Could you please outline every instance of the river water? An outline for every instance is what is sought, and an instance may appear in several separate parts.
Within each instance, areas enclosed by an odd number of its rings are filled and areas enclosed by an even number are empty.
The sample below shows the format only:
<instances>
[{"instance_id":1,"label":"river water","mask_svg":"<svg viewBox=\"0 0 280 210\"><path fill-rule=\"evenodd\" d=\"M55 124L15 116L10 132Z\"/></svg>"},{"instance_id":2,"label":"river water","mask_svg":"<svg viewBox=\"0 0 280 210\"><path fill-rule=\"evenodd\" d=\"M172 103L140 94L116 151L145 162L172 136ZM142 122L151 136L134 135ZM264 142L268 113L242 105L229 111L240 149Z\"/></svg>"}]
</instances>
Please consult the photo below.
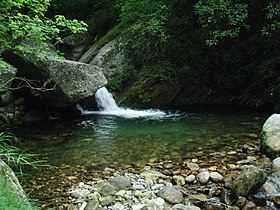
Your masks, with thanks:
<instances>
[{"instance_id":1,"label":"river water","mask_svg":"<svg viewBox=\"0 0 280 210\"><path fill-rule=\"evenodd\" d=\"M265 118L263 115L254 113L234 112L221 111L219 112L165 112L164 116L159 110L155 110L160 114L147 116L133 117L116 116L111 114L97 113L93 112L78 119L65 121L61 120L53 121L32 122L26 123L19 127L15 132L22 142L23 147L28 150L39 154L51 165L59 166L64 165L83 165L98 168L102 168L111 165L115 165L136 164L141 165L153 160L181 160L187 157L189 152L197 152L210 150L217 151L221 150L223 147L246 144L250 140L257 142L258 136Z\"/></svg>"}]
</instances>

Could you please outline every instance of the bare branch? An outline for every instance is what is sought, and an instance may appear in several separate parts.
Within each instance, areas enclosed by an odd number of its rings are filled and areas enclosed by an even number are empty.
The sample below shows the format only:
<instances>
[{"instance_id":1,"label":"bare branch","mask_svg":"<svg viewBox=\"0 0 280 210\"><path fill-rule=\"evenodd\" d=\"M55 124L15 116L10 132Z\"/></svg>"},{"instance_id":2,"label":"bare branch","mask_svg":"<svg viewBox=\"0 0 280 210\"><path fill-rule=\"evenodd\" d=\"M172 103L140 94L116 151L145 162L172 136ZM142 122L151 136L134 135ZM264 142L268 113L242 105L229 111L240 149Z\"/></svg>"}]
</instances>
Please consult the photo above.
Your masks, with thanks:
<instances>
[{"instance_id":1,"label":"bare branch","mask_svg":"<svg viewBox=\"0 0 280 210\"><path fill-rule=\"evenodd\" d=\"M56 90L56 85L55 83L52 87L48 88L47 85L51 83L51 81L50 79L45 81L44 82L41 86L40 83L43 81L37 80L33 80L27 79L24 77L13 77L13 78L7 81L4 85L0 85L1 88L4 88L8 90L18 90L24 88L29 88L32 90L40 92L44 92ZM17 79L19 82L17 86L15 87L9 87L9 84Z\"/></svg>"}]
</instances>

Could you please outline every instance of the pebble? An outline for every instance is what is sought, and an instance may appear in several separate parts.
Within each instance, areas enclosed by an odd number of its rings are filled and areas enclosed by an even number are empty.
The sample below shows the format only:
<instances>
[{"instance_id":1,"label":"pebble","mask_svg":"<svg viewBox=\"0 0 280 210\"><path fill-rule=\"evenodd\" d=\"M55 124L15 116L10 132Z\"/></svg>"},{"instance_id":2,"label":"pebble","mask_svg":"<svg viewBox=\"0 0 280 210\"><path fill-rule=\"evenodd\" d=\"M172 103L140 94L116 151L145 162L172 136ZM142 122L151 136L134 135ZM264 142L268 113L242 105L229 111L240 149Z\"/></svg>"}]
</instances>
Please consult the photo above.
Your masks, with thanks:
<instances>
[{"instance_id":1,"label":"pebble","mask_svg":"<svg viewBox=\"0 0 280 210\"><path fill-rule=\"evenodd\" d=\"M210 176L210 173L207 171L202 171L204 172L200 172L197 176L198 181L202 184L206 184L209 180Z\"/></svg>"},{"instance_id":2,"label":"pebble","mask_svg":"<svg viewBox=\"0 0 280 210\"><path fill-rule=\"evenodd\" d=\"M197 179L195 179L195 175L190 175L186 177L185 180L186 182L190 184L191 183L195 183L193 182Z\"/></svg>"},{"instance_id":3,"label":"pebble","mask_svg":"<svg viewBox=\"0 0 280 210\"><path fill-rule=\"evenodd\" d=\"M173 176L173 179L177 185L181 186L185 185L185 178L182 176Z\"/></svg>"},{"instance_id":4,"label":"pebble","mask_svg":"<svg viewBox=\"0 0 280 210\"><path fill-rule=\"evenodd\" d=\"M187 163L187 166L190 170L194 171L198 171L200 168L198 164L194 163Z\"/></svg>"},{"instance_id":5,"label":"pebble","mask_svg":"<svg viewBox=\"0 0 280 210\"><path fill-rule=\"evenodd\" d=\"M217 172L211 172L210 174L210 178L213 182L217 183L222 182L224 181L224 177L220 174Z\"/></svg>"}]
</instances>

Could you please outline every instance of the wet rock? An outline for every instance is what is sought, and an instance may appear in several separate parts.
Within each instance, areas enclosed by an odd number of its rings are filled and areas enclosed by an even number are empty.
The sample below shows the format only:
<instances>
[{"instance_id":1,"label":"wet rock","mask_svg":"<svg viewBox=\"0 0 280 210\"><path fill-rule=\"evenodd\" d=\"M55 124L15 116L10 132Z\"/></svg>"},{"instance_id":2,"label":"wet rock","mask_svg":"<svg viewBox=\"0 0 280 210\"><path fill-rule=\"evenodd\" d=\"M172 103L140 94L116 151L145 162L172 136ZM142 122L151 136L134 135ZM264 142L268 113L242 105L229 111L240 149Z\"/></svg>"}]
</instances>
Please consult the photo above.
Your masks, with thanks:
<instances>
[{"instance_id":1,"label":"wet rock","mask_svg":"<svg viewBox=\"0 0 280 210\"><path fill-rule=\"evenodd\" d=\"M272 161L272 171L273 175L279 177L280 179L280 157L277 158Z\"/></svg>"},{"instance_id":2,"label":"wet rock","mask_svg":"<svg viewBox=\"0 0 280 210\"><path fill-rule=\"evenodd\" d=\"M209 191L209 196L212 197L216 197L220 195L221 193L221 188L219 187L212 187Z\"/></svg>"},{"instance_id":3,"label":"wet rock","mask_svg":"<svg viewBox=\"0 0 280 210\"><path fill-rule=\"evenodd\" d=\"M274 194L278 193L278 186L273 182L269 179L262 185L262 188L261 186L260 191L267 195Z\"/></svg>"},{"instance_id":4,"label":"wet rock","mask_svg":"<svg viewBox=\"0 0 280 210\"><path fill-rule=\"evenodd\" d=\"M276 195L278 196L273 196L272 199L273 202L276 208L277 206L279 209L280 205L280 195Z\"/></svg>"},{"instance_id":5,"label":"wet rock","mask_svg":"<svg viewBox=\"0 0 280 210\"><path fill-rule=\"evenodd\" d=\"M181 186L185 185L185 178L182 176L173 176L173 179L177 185Z\"/></svg>"},{"instance_id":6,"label":"wet rock","mask_svg":"<svg viewBox=\"0 0 280 210\"><path fill-rule=\"evenodd\" d=\"M213 182L217 183L222 182L224 181L224 177L220 174L217 172L211 172L210 174L210 178Z\"/></svg>"},{"instance_id":7,"label":"wet rock","mask_svg":"<svg viewBox=\"0 0 280 210\"><path fill-rule=\"evenodd\" d=\"M146 199L144 202L144 203L148 210L149 209L163 209L164 203L165 205L165 200L163 198L157 197L159 198L150 199L152 200Z\"/></svg>"},{"instance_id":8,"label":"wet rock","mask_svg":"<svg viewBox=\"0 0 280 210\"><path fill-rule=\"evenodd\" d=\"M245 206L248 201L245 197L239 197L235 204L235 205L241 209Z\"/></svg>"},{"instance_id":9,"label":"wet rock","mask_svg":"<svg viewBox=\"0 0 280 210\"><path fill-rule=\"evenodd\" d=\"M114 200L112 196L106 196L108 197L100 198L99 197L100 204L103 206L108 206L114 202Z\"/></svg>"},{"instance_id":10,"label":"wet rock","mask_svg":"<svg viewBox=\"0 0 280 210\"><path fill-rule=\"evenodd\" d=\"M267 176L264 172L264 171L257 167L253 166L244 166L244 167L241 174L236 178L231 188L235 195L238 196L246 196L252 193L257 191L265 182L267 178Z\"/></svg>"},{"instance_id":11,"label":"wet rock","mask_svg":"<svg viewBox=\"0 0 280 210\"><path fill-rule=\"evenodd\" d=\"M86 208L85 206L85 210L97 210L99 205L99 201L96 199L92 199L94 200L91 200L88 202Z\"/></svg>"},{"instance_id":12,"label":"wet rock","mask_svg":"<svg viewBox=\"0 0 280 210\"><path fill-rule=\"evenodd\" d=\"M187 183L193 183L195 180L195 175L190 175L186 177L185 180Z\"/></svg>"},{"instance_id":13,"label":"wet rock","mask_svg":"<svg viewBox=\"0 0 280 210\"><path fill-rule=\"evenodd\" d=\"M166 163L165 165L164 163L164 168L167 169L172 169L173 168L173 164L171 163Z\"/></svg>"},{"instance_id":14,"label":"wet rock","mask_svg":"<svg viewBox=\"0 0 280 210\"><path fill-rule=\"evenodd\" d=\"M132 206L132 210L144 210L148 208L143 204L135 204L133 205Z\"/></svg>"},{"instance_id":15,"label":"wet rock","mask_svg":"<svg viewBox=\"0 0 280 210\"><path fill-rule=\"evenodd\" d=\"M116 192L116 187L112 185L109 183L105 183L104 186L103 185L100 191L100 194L104 196L110 195L114 195L117 191Z\"/></svg>"},{"instance_id":16,"label":"wet rock","mask_svg":"<svg viewBox=\"0 0 280 210\"><path fill-rule=\"evenodd\" d=\"M255 203L254 203L251 201L247 203L242 209L243 210L247 210L256 209L256 207Z\"/></svg>"},{"instance_id":17,"label":"wet rock","mask_svg":"<svg viewBox=\"0 0 280 210\"><path fill-rule=\"evenodd\" d=\"M159 191L159 196L162 197L162 198L170 203L174 204L181 203L183 200L183 194L178 190L174 188L170 187L164 187L163 189Z\"/></svg>"},{"instance_id":18,"label":"wet rock","mask_svg":"<svg viewBox=\"0 0 280 210\"><path fill-rule=\"evenodd\" d=\"M194 171L198 171L200 168L198 164L194 163L187 163L187 166L190 170Z\"/></svg>"},{"instance_id":19,"label":"wet rock","mask_svg":"<svg viewBox=\"0 0 280 210\"><path fill-rule=\"evenodd\" d=\"M261 147L261 151L271 158L276 158L280 156L280 114L274 114L268 118L264 124L262 130Z\"/></svg>"},{"instance_id":20,"label":"wet rock","mask_svg":"<svg viewBox=\"0 0 280 210\"><path fill-rule=\"evenodd\" d=\"M119 190L129 188L131 185L131 183L127 178L123 177L114 177L112 178L111 178L108 180L110 184L111 183L114 187L115 185Z\"/></svg>"},{"instance_id":21,"label":"wet rock","mask_svg":"<svg viewBox=\"0 0 280 210\"><path fill-rule=\"evenodd\" d=\"M144 171L140 174L141 176L146 178L147 179L155 180L159 178L163 178L167 177L163 174L157 171L151 170L147 170L145 171Z\"/></svg>"},{"instance_id":22,"label":"wet rock","mask_svg":"<svg viewBox=\"0 0 280 210\"><path fill-rule=\"evenodd\" d=\"M90 193L91 192L87 189L75 189L75 190L71 192L71 196L75 198L86 198Z\"/></svg>"},{"instance_id":23,"label":"wet rock","mask_svg":"<svg viewBox=\"0 0 280 210\"><path fill-rule=\"evenodd\" d=\"M202 184L206 184L209 180L210 176L210 173L207 171L203 171L205 172L200 172L197 176L198 181Z\"/></svg>"},{"instance_id":24,"label":"wet rock","mask_svg":"<svg viewBox=\"0 0 280 210\"><path fill-rule=\"evenodd\" d=\"M230 190L225 189L223 188L221 192L221 199L225 204L229 205L231 202L231 194Z\"/></svg>"},{"instance_id":25,"label":"wet rock","mask_svg":"<svg viewBox=\"0 0 280 210\"><path fill-rule=\"evenodd\" d=\"M181 204L176 204L172 206L172 209L179 210L200 210L200 208L196 206L188 206Z\"/></svg>"}]
</instances>

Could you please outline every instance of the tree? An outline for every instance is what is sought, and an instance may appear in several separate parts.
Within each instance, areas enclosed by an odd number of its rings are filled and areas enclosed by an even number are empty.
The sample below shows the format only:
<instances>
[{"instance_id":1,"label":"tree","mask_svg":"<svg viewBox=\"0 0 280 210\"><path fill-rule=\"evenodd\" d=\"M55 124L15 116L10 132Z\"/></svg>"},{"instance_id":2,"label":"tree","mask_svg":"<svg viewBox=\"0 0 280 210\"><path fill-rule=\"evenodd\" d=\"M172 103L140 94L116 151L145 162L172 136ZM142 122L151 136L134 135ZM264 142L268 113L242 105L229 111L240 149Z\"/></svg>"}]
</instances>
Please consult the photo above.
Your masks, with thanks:
<instances>
[{"instance_id":1,"label":"tree","mask_svg":"<svg viewBox=\"0 0 280 210\"><path fill-rule=\"evenodd\" d=\"M22 50L37 54L38 52L47 51L49 42L54 40L59 41L61 40L60 35L68 31L75 33L86 31L87 26L83 21L73 20L67 20L63 15L57 15L52 19L45 16L45 14L50 4L50 0L6 0L4 1L0 1L0 56L3 51L7 49L16 50Z\"/></svg>"},{"instance_id":2,"label":"tree","mask_svg":"<svg viewBox=\"0 0 280 210\"><path fill-rule=\"evenodd\" d=\"M158 54L160 50L162 45L167 41L167 34L165 28L166 22L167 24L168 9L163 1L143 0L126 0L120 4L120 11L121 9L120 18L120 24L124 29L124 34L126 38L127 47L130 54L133 53L134 60L141 65L154 57Z\"/></svg>"}]
</instances>

